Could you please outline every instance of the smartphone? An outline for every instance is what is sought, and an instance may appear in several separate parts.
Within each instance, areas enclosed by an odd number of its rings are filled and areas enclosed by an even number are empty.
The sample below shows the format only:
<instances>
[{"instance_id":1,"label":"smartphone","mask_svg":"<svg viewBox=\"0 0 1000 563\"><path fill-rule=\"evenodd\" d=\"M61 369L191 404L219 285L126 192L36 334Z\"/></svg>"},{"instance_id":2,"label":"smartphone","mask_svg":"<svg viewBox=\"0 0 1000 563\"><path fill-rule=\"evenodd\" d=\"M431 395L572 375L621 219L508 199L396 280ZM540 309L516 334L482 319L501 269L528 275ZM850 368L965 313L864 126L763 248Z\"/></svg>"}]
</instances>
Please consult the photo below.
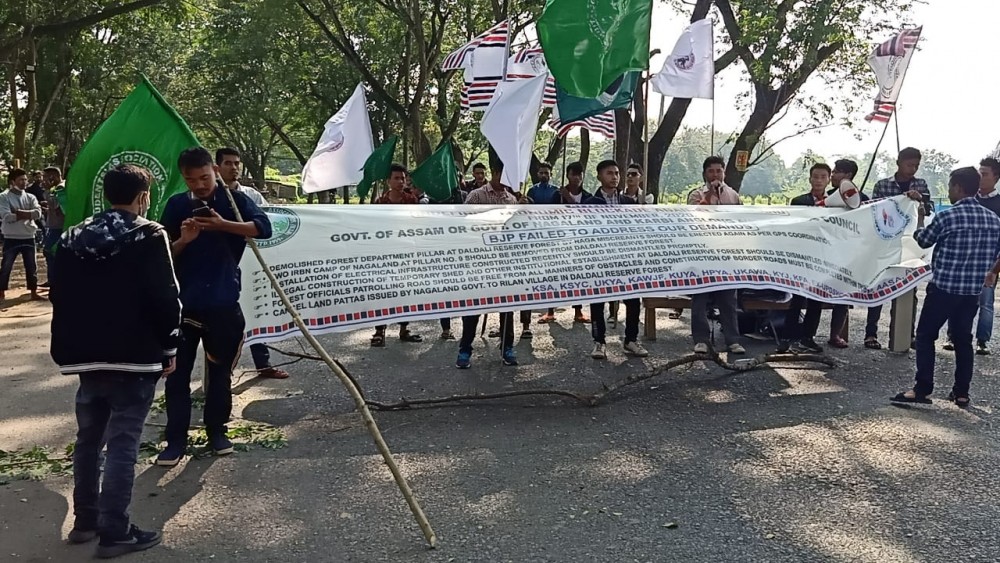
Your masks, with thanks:
<instances>
[{"instance_id":1,"label":"smartphone","mask_svg":"<svg viewBox=\"0 0 1000 563\"><path fill-rule=\"evenodd\" d=\"M201 206L194 207L192 213L194 217L210 218L214 216L211 208L206 205Z\"/></svg>"}]
</instances>

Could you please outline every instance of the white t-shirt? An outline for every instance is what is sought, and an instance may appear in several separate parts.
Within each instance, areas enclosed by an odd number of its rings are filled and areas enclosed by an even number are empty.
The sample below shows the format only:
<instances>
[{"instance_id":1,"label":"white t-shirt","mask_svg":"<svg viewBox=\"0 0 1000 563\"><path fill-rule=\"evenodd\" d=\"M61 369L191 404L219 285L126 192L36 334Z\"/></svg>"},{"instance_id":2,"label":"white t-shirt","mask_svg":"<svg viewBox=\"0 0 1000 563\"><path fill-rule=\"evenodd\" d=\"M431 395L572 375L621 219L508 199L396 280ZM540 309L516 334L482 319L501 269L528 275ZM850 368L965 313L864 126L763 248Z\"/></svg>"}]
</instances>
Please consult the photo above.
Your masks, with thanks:
<instances>
[{"instance_id":1,"label":"white t-shirt","mask_svg":"<svg viewBox=\"0 0 1000 563\"><path fill-rule=\"evenodd\" d=\"M268 204L261 193L253 187L245 186L240 184L236 189L236 191L245 195L251 199L256 205L261 206Z\"/></svg>"},{"instance_id":2,"label":"white t-shirt","mask_svg":"<svg viewBox=\"0 0 1000 563\"><path fill-rule=\"evenodd\" d=\"M574 203L581 203L583 195L583 192L582 192L578 194L573 195L575 194L570 193L571 198L572 198Z\"/></svg>"}]
</instances>

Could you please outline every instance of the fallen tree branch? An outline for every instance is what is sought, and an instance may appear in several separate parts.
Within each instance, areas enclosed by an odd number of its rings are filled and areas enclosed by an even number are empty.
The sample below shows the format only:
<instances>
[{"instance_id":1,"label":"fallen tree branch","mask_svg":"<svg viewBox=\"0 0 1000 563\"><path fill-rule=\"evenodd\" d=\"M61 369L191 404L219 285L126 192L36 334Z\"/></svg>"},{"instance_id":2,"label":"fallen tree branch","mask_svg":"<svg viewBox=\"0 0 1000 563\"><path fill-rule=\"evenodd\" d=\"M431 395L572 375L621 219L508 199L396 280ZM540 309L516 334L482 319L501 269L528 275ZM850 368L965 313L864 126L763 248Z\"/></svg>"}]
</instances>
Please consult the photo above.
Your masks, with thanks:
<instances>
[{"instance_id":1,"label":"fallen tree branch","mask_svg":"<svg viewBox=\"0 0 1000 563\"><path fill-rule=\"evenodd\" d=\"M836 368L836 362L830 356L814 354L784 354L766 354L755 357L731 362L717 354L692 354L666 362L643 374L631 375L608 384L604 384L600 390L595 392L587 392L559 389L528 389L491 393L468 394L439 397L410 399L403 397L397 402L389 403L365 399L366 404L371 408L378 411L393 411L406 410L418 407L473 401L493 400L527 396L547 396L567 398L587 406L595 406L629 386L658 377L675 368L701 361L711 361L726 370L738 373L744 373L756 370L774 363L817 363ZM268 346L273 351L294 358L322 361L318 356L288 351ZM353 375L341 364L344 373L353 380Z\"/></svg>"}]
</instances>

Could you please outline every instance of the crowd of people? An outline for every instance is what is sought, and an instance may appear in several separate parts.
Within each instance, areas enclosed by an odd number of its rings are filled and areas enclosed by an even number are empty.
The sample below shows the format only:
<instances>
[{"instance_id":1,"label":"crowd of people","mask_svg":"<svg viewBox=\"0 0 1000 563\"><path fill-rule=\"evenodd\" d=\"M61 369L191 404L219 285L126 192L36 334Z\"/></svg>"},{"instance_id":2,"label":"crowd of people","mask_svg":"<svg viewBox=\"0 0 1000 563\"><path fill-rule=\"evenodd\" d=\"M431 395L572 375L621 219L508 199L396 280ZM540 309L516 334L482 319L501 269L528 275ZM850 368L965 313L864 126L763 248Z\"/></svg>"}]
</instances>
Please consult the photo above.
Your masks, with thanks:
<instances>
[{"instance_id":1,"label":"crowd of people","mask_svg":"<svg viewBox=\"0 0 1000 563\"><path fill-rule=\"evenodd\" d=\"M0 195L3 244L0 295L3 299L16 258L22 258L32 299L44 299L38 290L48 287L53 309L50 353L62 372L80 377L75 406L79 432L73 453L75 522L68 540L79 544L99 538L98 557L113 557L157 545L161 534L140 529L127 517L140 438L159 378L166 377L166 444L155 460L158 466L176 466L186 453L192 408L190 383L199 344L204 348L207 362L203 416L209 447L217 456L234 451L226 431L232 409L231 378L243 345L245 322L240 306L240 263L248 238L269 239L272 230L261 193L240 183L240 152L223 147L213 155L199 146L180 153L176 164L189 190L170 198L158 223L148 219L150 172L132 165L118 165L104 175L104 195L111 207L76 225L65 225L65 190L60 169L48 167L32 185L25 170L10 171L7 190ZM914 387L895 396L892 401L927 403L934 387L935 342L943 325L948 324L948 349L955 350L955 382L948 400L968 407L974 357L972 324L978 314L977 353L989 354L995 286L1000 267L1000 198L996 189L1000 162L985 158L979 167L953 171L949 185L950 208L939 211L925 228L924 219L933 211L927 184L916 176L922 155L914 148L900 152L895 175L877 183L873 199L904 195L919 202L918 245L934 248L933 273L913 339L918 361ZM502 183L503 163L472 166L473 179L463 183L447 204L460 200L468 205L643 205L650 201L643 188L641 166L628 165L623 186L620 165L607 159L596 166L598 184L591 193L583 187L584 168L579 162L566 165L564 186L553 185L551 165L541 164L536 183L522 193ZM721 324L725 353L745 354L741 341L737 290L720 290L691 296L691 331L695 353L713 353L712 320ZM616 329L620 305L625 309L623 352L641 358L649 354L638 341L641 303L637 297L616 302L574 306L574 323L590 324L595 361L607 358L608 321ZM815 340L824 304L795 295L775 326L781 351L818 353L824 350ZM857 163L841 159L831 167L820 162L810 169L810 191L792 200L792 205L817 206L859 172ZM688 194L688 205L740 205L739 193L725 183L725 160L714 155L704 160L702 184ZM410 183L406 168L394 164L379 204L428 204L427 196ZM482 315L462 316L456 367L471 368L474 342ZM514 312L503 312L496 336L504 365L516 365ZM839 305L832 310L829 346L848 347L841 335L849 309ZM250 347L259 375L282 379L289 374L271 366L266 347ZM877 350L881 306L869 309L864 346ZM46 282L38 283L35 258L40 243L48 266ZM521 339L531 339L532 311L520 311ZM423 338L401 322L398 335L402 342L420 342ZM387 326L378 326L370 345L385 347ZM441 319L442 339L454 339L450 319ZM553 323L554 309L547 309L536 322Z\"/></svg>"}]
</instances>

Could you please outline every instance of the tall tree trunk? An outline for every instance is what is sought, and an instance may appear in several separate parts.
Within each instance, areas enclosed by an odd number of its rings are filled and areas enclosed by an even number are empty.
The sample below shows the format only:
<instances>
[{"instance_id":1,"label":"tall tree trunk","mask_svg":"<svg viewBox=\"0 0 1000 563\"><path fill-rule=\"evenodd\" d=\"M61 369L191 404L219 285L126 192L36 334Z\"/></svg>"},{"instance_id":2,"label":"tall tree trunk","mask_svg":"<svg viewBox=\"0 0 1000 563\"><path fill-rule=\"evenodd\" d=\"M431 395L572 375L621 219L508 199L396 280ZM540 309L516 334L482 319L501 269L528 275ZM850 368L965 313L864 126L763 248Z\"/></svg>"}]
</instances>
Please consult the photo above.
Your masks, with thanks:
<instances>
[{"instance_id":1,"label":"tall tree trunk","mask_svg":"<svg viewBox=\"0 0 1000 563\"><path fill-rule=\"evenodd\" d=\"M586 129L581 129L580 134L580 154L579 161L586 171L590 155L591 146L590 131Z\"/></svg>"},{"instance_id":2,"label":"tall tree trunk","mask_svg":"<svg viewBox=\"0 0 1000 563\"><path fill-rule=\"evenodd\" d=\"M776 93L765 86L757 85L757 100L754 108L747 122L736 141L729 157L726 170L726 183L735 190L739 191L746 173L737 169L736 165L738 153L745 150L748 155L752 154L761 139L772 119L781 108L775 103L777 97Z\"/></svg>"}]
</instances>

